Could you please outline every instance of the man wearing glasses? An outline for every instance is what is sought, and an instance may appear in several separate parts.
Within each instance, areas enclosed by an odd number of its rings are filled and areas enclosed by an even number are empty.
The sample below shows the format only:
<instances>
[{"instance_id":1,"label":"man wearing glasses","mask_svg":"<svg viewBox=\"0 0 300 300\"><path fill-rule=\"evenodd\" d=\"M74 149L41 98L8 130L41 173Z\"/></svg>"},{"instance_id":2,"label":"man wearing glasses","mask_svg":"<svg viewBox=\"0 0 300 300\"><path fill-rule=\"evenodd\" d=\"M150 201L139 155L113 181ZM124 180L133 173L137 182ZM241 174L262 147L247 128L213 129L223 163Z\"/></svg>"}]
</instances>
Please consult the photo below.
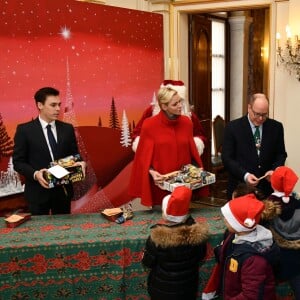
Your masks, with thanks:
<instances>
[{"instance_id":1,"label":"man wearing glasses","mask_svg":"<svg viewBox=\"0 0 300 300\"><path fill-rule=\"evenodd\" d=\"M246 182L248 185L255 186L263 192L266 196L270 195L273 191L269 182L270 176L275 168L279 166L284 165L287 155L285 148L284 137L284 131L282 123L272 119L268 118L269 106L269 99L263 94L258 93L251 96L248 105L248 114L242 117L228 123L225 128L222 152L222 159L225 167L229 174L227 193L228 200L232 198L232 193L236 187L240 182Z\"/></svg>"}]
</instances>

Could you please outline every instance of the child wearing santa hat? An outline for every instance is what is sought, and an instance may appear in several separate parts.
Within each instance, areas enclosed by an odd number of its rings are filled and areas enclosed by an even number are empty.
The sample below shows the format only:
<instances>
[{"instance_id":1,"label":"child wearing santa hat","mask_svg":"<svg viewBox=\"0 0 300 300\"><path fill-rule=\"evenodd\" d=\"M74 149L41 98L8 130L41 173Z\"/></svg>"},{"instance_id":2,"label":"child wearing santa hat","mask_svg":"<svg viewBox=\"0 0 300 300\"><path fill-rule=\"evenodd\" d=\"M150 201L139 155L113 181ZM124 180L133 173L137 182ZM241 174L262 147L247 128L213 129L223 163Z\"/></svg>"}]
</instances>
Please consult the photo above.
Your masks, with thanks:
<instances>
[{"instance_id":1,"label":"child wearing santa hat","mask_svg":"<svg viewBox=\"0 0 300 300\"><path fill-rule=\"evenodd\" d=\"M222 244L215 248L215 253L218 264L214 277L210 279L209 283L204 290L202 295L202 299L213 299L216 294L222 295L224 300L235 299L251 299L272 300L276 299L275 292L275 281L273 268L277 263L279 255L279 249L273 240L271 231L258 224L260 220L264 207L263 202L257 199L254 194L248 194L246 195L232 199L221 208L225 224L229 232Z\"/></svg>"},{"instance_id":2,"label":"child wearing santa hat","mask_svg":"<svg viewBox=\"0 0 300 300\"><path fill-rule=\"evenodd\" d=\"M290 168L286 166L282 166L275 169L270 178L271 184L274 191L265 202L266 208L263 214L263 218L269 228L273 234L275 242L280 246L280 263L276 277L281 281L288 281L294 293L295 299L300 299L300 196L293 190L298 180L297 174Z\"/></svg>"},{"instance_id":3,"label":"child wearing santa hat","mask_svg":"<svg viewBox=\"0 0 300 300\"><path fill-rule=\"evenodd\" d=\"M199 155L202 155L207 141L206 135L204 130L199 119L195 113L191 111L189 102L186 96L186 87L182 81L178 80L164 80L161 84L160 88L165 87L170 88L176 91L183 100L182 114L188 116L192 120L193 126L193 131L194 139ZM158 114L160 110L160 108L157 100L155 99L151 104L143 113L142 117L138 122L133 130L132 135L132 148L135 153L139 142L141 128L143 123L146 118L151 117Z\"/></svg>"},{"instance_id":4,"label":"child wearing santa hat","mask_svg":"<svg viewBox=\"0 0 300 300\"><path fill-rule=\"evenodd\" d=\"M208 225L205 223L196 223L189 213L189 209L192 193L190 189L184 186L180 186L175 188L171 195L164 197L162 205L162 216L166 223L157 224L151 227L151 233L147 240L142 263L151 270L148 277L148 291L152 300L172 300L191 300L196 299L197 292L199 284L198 280L199 276L199 267L206 254L208 234Z\"/></svg>"}]
</instances>

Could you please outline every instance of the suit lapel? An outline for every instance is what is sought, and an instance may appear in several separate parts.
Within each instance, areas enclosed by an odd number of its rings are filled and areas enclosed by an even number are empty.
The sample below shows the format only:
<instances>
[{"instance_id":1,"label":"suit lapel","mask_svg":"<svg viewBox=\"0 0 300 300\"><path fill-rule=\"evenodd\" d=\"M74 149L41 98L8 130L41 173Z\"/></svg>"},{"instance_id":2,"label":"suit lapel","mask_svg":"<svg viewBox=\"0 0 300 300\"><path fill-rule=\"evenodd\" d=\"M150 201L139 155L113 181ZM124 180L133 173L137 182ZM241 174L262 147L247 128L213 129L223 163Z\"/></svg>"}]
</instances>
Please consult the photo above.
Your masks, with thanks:
<instances>
[{"instance_id":1,"label":"suit lapel","mask_svg":"<svg viewBox=\"0 0 300 300\"><path fill-rule=\"evenodd\" d=\"M248 117L247 115L243 117L242 122L242 126L246 129L241 131L245 133L245 137L244 138L246 143L247 141L249 148L251 152L255 153L256 156L257 154L257 150L255 145L255 141L254 141L252 129L248 119Z\"/></svg>"},{"instance_id":2,"label":"suit lapel","mask_svg":"<svg viewBox=\"0 0 300 300\"><path fill-rule=\"evenodd\" d=\"M265 148L265 146L269 136L273 136L271 135L274 134L270 129L269 123L270 125L268 118L263 124L262 130L261 145L261 155L263 155Z\"/></svg>"},{"instance_id":3,"label":"suit lapel","mask_svg":"<svg viewBox=\"0 0 300 300\"><path fill-rule=\"evenodd\" d=\"M57 121L55 123L56 127L57 139L57 143L58 155L60 159L61 157L61 150L63 138L63 128L61 122Z\"/></svg>"}]
</instances>

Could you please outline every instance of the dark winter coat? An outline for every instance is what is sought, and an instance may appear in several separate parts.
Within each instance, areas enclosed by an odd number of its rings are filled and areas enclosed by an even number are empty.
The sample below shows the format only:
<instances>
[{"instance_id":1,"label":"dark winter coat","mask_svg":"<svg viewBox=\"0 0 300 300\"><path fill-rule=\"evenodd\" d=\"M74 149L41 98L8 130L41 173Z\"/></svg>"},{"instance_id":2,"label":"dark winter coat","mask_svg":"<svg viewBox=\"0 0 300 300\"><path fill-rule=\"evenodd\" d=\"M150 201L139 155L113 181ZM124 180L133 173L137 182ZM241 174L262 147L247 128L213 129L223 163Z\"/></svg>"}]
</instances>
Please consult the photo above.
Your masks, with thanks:
<instances>
[{"instance_id":1,"label":"dark winter coat","mask_svg":"<svg viewBox=\"0 0 300 300\"><path fill-rule=\"evenodd\" d=\"M289 280L299 275L300 275L300 201L299 196L294 193L288 198L290 198L288 203L284 203L281 198L276 196L276 192L268 198L268 201L271 201L281 207L281 213L270 218L268 226L273 234L274 239L280 248L280 266L277 273L277 279L282 280Z\"/></svg>"},{"instance_id":2,"label":"dark winter coat","mask_svg":"<svg viewBox=\"0 0 300 300\"><path fill-rule=\"evenodd\" d=\"M276 299L275 292L275 282L273 270L273 266L277 265L279 254L279 249L274 242L271 248L263 249L257 242L253 243L233 244L234 234L229 234L223 244L216 249L216 257L220 264L222 272L221 277L221 292L224 300L272 300Z\"/></svg>"},{"instance_id":3,"label":"dark winter coat","mask_svg":"<svg viewBox=\"0 0 300 300\"><path fill-rule=\"evenodd\" d=\"M199 281L199 268L206 254L208 234L208 228L207 224L200 223L196 223L192 217L189 217L185 223L170 225L156 224L151 229L151 233L146 243L146 246L142 262L146 267L151 268L148 278L148 291L152 300L192 300L196 298Z\"/></svg>"}]
</instances>

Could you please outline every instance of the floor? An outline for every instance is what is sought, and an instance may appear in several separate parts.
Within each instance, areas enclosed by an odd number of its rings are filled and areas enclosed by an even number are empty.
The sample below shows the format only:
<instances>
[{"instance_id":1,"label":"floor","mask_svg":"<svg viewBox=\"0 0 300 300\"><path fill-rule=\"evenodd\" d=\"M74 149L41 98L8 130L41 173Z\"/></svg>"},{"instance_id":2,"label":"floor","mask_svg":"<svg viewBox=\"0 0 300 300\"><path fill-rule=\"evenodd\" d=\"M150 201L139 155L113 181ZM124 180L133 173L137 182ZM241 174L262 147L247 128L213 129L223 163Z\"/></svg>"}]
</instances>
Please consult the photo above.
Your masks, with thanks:
<instances>
[{"instance_id":1,"label":"floor","mask_svg":"<svg viewBox=\"0 0 300 300\"><path fill-rule=\"evenodd\" d=\"M149 210L152 208L144 206L140 203L140 198L137 198L133 200L132 203L132 207L133 211L145 210Z\"/></svg>"}]
</instances>

